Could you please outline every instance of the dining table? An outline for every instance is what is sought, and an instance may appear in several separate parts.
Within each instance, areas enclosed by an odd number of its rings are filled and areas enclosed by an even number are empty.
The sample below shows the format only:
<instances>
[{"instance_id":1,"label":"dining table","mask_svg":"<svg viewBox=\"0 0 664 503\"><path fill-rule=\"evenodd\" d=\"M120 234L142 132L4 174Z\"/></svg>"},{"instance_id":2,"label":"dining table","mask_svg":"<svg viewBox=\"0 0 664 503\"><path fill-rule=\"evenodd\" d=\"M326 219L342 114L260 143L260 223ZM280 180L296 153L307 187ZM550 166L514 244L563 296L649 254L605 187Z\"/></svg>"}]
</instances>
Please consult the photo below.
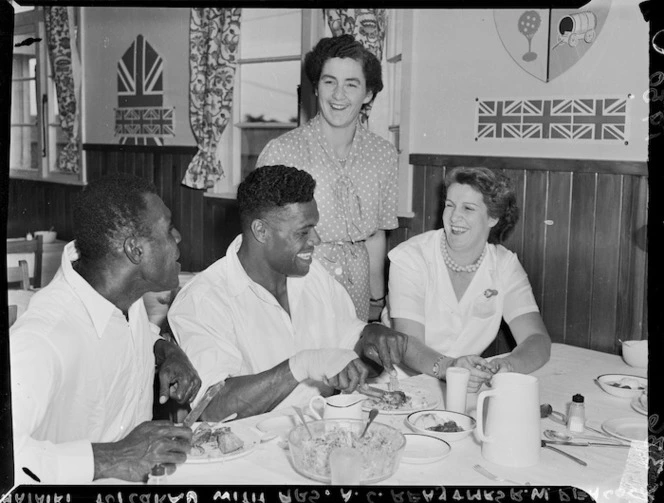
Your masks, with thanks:
<instances>
[{"instance_id":1,"label":"dining table","mask_svg":"<svg viewBox=\"0 0 664 503\"><path fill-rule=\"evenodd\" d=\"M516 481L519 485L542 486L566 486L583 490L597 502L638 503L648 501L648 440L627 440L628 447L584 446L555 446L585 461L587 465L583 466L550 449L542 448L537 465L515 468L494 463L483 457L481 443L474 433L462 439L451 442L449 454L441 459L419 464L402 461L392 476L377 483L378 486L513 486ZM542 367L531 374L538 379L540 404L551 404L553 410L565 413L574 394L582 394L585 400L586 425L602 432L607 421L642 422L647 431L648 413L635 407L633 400L610 395L599 386L597 379L599 375L614 374L647 377L647 369L630 367L622 360L621 356L560 343L553 343L550 360ZM294 469L286 443L278 437L270 441L256 443L245 455L209 463L185 463L168 477L168 484L193 486L214 485L257 486L274 485L318 485L322 483L302 476ZM402 380L402 384L423 389L437 398L437 408L444 409L445 383L427 375L419 374ZM267 413L231 421L227 425L234 429L257 431L254 426L268 418L293 413L292 409L278 409ZM406 415L380 413L375 421L390 425L406 433L413 433L405 421ZM565 425L546 417L540 419L543 440L545 430L567 431ZM467 415L475 416L478 393L469 393L467 397ZM475 465L480 465L503 481L492 480L475 469ZM94 482L100 484L122 484L126 482L113 479L101 479Z\"/></svg>"}]
</instances>

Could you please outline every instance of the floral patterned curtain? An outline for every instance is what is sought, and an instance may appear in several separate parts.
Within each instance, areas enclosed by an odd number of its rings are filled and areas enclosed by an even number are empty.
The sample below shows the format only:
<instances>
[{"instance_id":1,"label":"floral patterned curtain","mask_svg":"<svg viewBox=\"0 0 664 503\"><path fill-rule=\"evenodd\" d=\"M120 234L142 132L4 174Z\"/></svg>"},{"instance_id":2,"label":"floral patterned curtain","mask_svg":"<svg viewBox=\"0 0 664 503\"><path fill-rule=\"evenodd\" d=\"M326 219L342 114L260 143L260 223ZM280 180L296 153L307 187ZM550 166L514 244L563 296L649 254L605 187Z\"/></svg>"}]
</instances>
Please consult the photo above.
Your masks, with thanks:
<instances>
[{"instance_id":1,"label":"floral patterned curtain","mask_svg":"<svg viewBox=\"0 0 664 503\"><path fill-rule=\"evenodd\" d=\"M76 47L76 33L73 8L55 6L51 7L45 6L44 15L49 57L55 83L60 121L60 125L67 138L68 142L59 153L56 164L56 169L61 172L74 173L80 173L80 110L78 104L80 100L80 86L81 80L80 61Z\"/></svg>"},{"instance_id":2,"label":"floral patterned curtain","mask_svg":"<svg viewBox=\"0 0 664 503\"><path fill-rule=\"evenodd\" d=\"M233 89L240 29L241 8L192 8L190 16L190 103L189 108L190 124L198 146L198 151L189 165L182 184L193 188L204 189L211 187L224 175L217 149L222 133L231 116Z\"/></svg>"},{"instance_id":3,"label":"floral patterned curtain","mask_svg":"<svg viewBox=\"0 0 664 503\"><path fill-rule=\"evenodd\" d=\"M383 52L387 22L387 16L386 9L376 8L357 8L355 9L326 9L326 18L333 36L338 36L344 34L350 34L381 61ZM372 104L371 102L363 107L360 119L362 124L367 124Z\"/></svg>"}]
</instances>

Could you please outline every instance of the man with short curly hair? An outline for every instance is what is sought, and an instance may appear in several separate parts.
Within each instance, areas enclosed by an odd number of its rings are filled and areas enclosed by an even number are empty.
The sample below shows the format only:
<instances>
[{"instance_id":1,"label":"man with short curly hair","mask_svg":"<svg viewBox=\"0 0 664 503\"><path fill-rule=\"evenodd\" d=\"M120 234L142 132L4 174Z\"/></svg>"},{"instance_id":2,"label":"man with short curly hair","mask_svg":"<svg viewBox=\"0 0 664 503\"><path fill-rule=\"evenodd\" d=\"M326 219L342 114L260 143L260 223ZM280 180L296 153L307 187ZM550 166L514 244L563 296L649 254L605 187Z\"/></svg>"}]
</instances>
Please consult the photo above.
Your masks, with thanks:
<instances>
[{"instance_id":1,"label":"man with short curly hair","mask_svg":"<svg viewBox=\"0 0 664 503\"><path fill-rule=\"evenodd\" d=\"M10 337L15 475L15 483L83 484L97 479L114 478L136 482L145 481L154 465L165 465L167 474L185 460L190 447L192 433L189 428L176 427L169 421L152 421L155 372L159 379L161 404L170 398L180 403L187 403L196 396L201 383L195 370L181 349L160 337L158 328L149 322L142 297L147 292L171 289L178 286L180 234L171 223L171 214L150 182L133 176L118 174L95 180L82 190L74 207L74 240L65 246L59 271L51 282L32 297L29 308L10 329Z\"/></svg>"},{"instance_id":2,"label":"man with short curly hair","mask_svg":"<svg viewBox=\"0 0 664 503\"><path fill-rule=\"evenodd\" d=\"M225 378L226 384L201 416L207 420L219 420L235 411L242 418L292 404L302 404L315 394L329 395L333 388L351 392L364 383L369 371L359 355L369 358L390 370L406 356L407 337L378 324L367 324L358 319L350 295L313 257L314 247L321 242L316 230L319 217L314 195L315 181L307 172L281 165L260 167L251 172L239 186L237 197L243 231L228 248L226 255L200 274L180 291L169 311L168 317L171 328L201 376L203 388Z\"/></svg>"}]
</instances>

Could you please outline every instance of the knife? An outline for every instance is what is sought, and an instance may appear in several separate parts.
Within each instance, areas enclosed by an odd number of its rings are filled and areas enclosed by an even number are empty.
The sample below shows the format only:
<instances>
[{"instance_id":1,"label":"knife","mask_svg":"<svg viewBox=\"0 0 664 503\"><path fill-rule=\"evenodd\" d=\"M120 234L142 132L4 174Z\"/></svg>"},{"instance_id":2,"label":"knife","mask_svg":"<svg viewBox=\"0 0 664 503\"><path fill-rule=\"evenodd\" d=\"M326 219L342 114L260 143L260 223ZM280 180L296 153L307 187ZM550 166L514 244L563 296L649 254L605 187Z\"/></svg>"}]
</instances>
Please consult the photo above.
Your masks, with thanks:
<instances>
[{"instance_id":1,"label":"knife","mask_svg":"<svg viewBox=\"0 0 664 503\"><path fill-rule=\"evenodd\" d=\"M190 428L199 417L212 400L218 393L224 385L225 381L221 381L211 386L209 386L202 398L194 408L188 414L183 421L183 425Z\"/></svg>"},{"instance_id":2,"label":"knife","mask_svg":"<svg viewBox=\"0 0 664 503\"><path fill-rule=\"evenodd\" d=\"M600 442L588 441L558 441L546 439L547 444L563 445L574 446L582 446L586 447L591 446L596 446L619 447L630 447L630 445L621 443Z\"/></svg>"},{"instance_id":3,"label":"knife","mask_svg":"<svg viewBox=\"0 0 664 503\"><path fill-rule=\"evenodd\" d=\"M365 384L359 388L359 392L370 397L377 398L382 398L388 391L381 389Z\"/></svg>"}]
</instances>

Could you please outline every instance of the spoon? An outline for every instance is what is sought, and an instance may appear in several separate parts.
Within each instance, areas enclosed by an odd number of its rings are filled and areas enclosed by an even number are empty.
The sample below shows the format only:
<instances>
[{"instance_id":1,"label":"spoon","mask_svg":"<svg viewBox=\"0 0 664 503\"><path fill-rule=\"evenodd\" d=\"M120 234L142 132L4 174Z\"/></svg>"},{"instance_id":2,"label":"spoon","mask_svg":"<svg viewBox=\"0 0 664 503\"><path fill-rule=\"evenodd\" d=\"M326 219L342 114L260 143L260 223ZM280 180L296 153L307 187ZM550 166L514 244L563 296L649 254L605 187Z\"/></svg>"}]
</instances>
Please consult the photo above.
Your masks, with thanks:
<instances>
[{"instance_id":1,"label":"spoon","mask_svg":"<svg viewBox=\"0 0 664 503\"><path fill-rule=\"evenodd\" d=\"M573 436L553 430L548 429L544 431L544 435L551 440L563 442L574 442L580 440L586 441L603 442L599 445L606 445L623 446L628 447L628 445L617 441L614 441L605 437L601 437L589 435L577 435Z\"/></svg>"},{"instance_id":2,"label":"spoon","mask_svg":"<svg viewBox=\"0 0 664 503\"><path fill-rule=\"evenodd\" d=\"M560 449L554 447L548 444L545 440L541 440L541 446L552 450L571 459L572 460L584 466L587 466L587 463L579 458L568 453Z\"/></svg>"},{"instance_id":3,"label":"spoon","mask_svg":"<svg viewBox=\"0 0 664 503\"><path fill-rule=\"evenodd\" d=\"M305 427L311 439L313 437L312 433L308 426L303 413L301 409L299 407L292 405L293 409L295 410Z\"/></svg>"},{"instance_id":4,"label":"spoon","mask_svg":"<svg viewBox=\"0 0 664 503\"><path fill-rule=\"evenodd\" d=\"M360 439L364 437L369 427L372 423L379 413L378 409L372 409L369 413L368 421L362 433L359 438L361 438Z\"/></svg>"},{"instance_id":5,"label":"spoon","mask_svg":"<svg viewBox=\"0 0 664 503\"><path fill-rule=\"evenodd\" d=\"M560 423L558 424L566 425L566 416L562 413L553 410L551 404L540 404L540 418L548 418L555 422Z\"/></svg>"}]
</instances>

